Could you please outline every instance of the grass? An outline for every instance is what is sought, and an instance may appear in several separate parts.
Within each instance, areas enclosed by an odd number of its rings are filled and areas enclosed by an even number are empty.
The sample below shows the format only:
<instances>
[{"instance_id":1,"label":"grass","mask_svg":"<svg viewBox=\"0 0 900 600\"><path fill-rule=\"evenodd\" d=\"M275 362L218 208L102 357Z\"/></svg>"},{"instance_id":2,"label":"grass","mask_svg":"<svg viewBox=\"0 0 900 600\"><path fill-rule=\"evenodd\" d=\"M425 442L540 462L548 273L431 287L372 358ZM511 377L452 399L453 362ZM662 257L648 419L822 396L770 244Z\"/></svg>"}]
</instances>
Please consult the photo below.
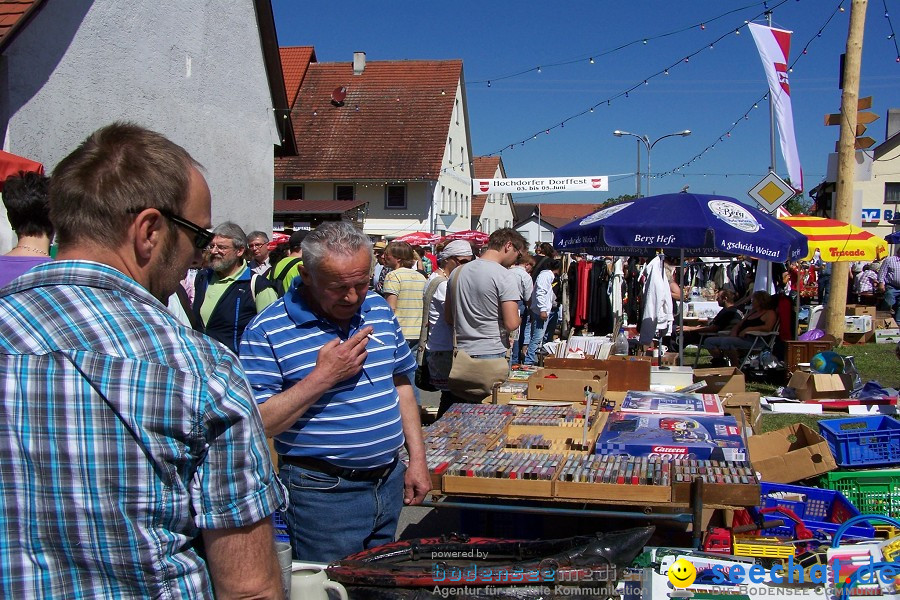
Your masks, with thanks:
<instances>
[{"instance_id":1,"label":"grass","mask_svg":"<svg viewBox=\"0 0 900 600\"><path fill-rule=\"evenodd\" d=\"M837 347L834 351L844 356L852 356L863 382L876 381L883 387L900 389L900 362L895 354L895 344L861 344ZM817 421L828 418L839 418L847 415L813 415L768 413L763 415L763 431L773 431L794 423L804 423L811 427L814 431L818 430ZM747 381L747 391L756 391L765 396L775 395L776 391L783 383L755 382ZM685 350L685 364L693 364L696 349L692 347ZM698 368L709 367L709 357L704 349L700 357Z\"/></svg>"}]
</instances>

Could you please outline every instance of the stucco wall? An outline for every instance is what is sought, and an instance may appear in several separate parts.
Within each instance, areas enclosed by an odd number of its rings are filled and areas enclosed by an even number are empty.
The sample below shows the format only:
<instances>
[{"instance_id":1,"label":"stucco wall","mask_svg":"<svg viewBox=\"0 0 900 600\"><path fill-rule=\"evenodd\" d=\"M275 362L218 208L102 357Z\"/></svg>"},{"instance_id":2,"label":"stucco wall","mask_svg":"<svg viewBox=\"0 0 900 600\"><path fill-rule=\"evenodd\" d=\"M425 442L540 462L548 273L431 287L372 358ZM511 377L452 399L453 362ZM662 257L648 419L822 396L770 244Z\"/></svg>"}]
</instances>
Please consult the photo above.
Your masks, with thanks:
<instances>
[{"instance_id":1,"label":"stucco wall","mask_svg":"<svg viewBox=\"0 0 900 600\"><path fill-rule=\"evenodd\" d=\"M272 228L273 175L273 145L278 141L254 8L251 0L206 3L193 0L164 0L152 2L132 2L124 0L69 0L48 2L5 52L8 92L4 146L10 151L43 162L48 172L92 131L115 120L130 120L164 134L187 149L203 166L212 192L213 224L230 219L248 230Z\"/></svg>"}]
</instances>

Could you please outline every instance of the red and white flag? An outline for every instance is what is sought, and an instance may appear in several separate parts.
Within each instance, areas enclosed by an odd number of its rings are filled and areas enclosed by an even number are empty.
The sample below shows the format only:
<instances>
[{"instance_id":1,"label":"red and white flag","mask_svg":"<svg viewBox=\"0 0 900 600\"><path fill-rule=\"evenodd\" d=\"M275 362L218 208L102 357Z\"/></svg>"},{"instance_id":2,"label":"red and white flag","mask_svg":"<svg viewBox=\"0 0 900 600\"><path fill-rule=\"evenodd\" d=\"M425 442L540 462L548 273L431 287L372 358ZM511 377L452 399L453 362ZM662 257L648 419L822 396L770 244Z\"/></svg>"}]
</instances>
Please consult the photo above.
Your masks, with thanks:
<instances>
[{"instance_id":1,"label":"red and white flag","mask_svg":"<svg viewBox=\"0 0 900 600\"><path fill-rule=\"evenodd\" d=\"M790 43L791 31L773 28L749 22L748 26L758 49L766 73L779 132L781 149L790 179L790 184L798 193L803 191L803 181L794 128L787 68Z\"/></svg>"}]
</instances>

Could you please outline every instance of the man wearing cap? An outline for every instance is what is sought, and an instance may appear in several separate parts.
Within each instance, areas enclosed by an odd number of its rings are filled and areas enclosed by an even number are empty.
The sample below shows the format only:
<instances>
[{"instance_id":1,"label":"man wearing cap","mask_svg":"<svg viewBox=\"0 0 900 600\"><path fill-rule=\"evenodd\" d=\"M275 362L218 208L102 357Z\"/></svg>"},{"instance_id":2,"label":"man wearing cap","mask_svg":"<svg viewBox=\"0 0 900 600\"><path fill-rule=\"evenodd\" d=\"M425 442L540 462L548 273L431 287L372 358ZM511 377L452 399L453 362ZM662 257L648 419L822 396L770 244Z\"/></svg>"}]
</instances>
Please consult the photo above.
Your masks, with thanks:
<instances>
[{"instance_id":1,"label":"man wearing cap","mask_svg":"<svg viewBox=\"0 0 900 600\"><path fill-rule=\"evenodd\" d=\"M468 241L460 240L450 241L437 255L438 268L429 279L425 292L425 299L432 292L430 301L426 309L428 313L427 328L425 332L426 352L425 359L428 363L431 384L442 392L438 415L438 419L455 400L449 391L448 378L452 366L453 352L453 332L444 317L446 302L447 280L454 270L474 259L471 246Z\"/></svg>"},{"instance_id":2,"label":"man wearing cap","mask_svg":"<svg viewBox=\"0 0 900 600\"><path fill-rule=\"evenodd\" d=\"M302 265L302 242L308 233L308 230L298 230L291 234L288 244L289 251L288 255L273 266L269 273L269 277L273 282L276 289L279 293L279 296L283 296L290 288L293 281L299 274L299 270Z\"/></svg>"}]
</instances>

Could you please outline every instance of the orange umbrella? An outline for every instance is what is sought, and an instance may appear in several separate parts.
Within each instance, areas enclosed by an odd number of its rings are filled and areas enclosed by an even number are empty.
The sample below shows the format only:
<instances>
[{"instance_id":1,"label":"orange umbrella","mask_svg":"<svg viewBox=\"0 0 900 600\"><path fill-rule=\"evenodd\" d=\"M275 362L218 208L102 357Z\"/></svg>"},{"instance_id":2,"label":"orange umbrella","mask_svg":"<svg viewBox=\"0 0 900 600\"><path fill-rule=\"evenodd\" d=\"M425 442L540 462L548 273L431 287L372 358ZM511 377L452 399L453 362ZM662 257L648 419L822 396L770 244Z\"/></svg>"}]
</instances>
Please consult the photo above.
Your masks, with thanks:
<instances>
[{"instance_id":1,"label":"orange umbrella","mask_svg":"<svg viewBox=\"0 0 900 600\"><path fill-rule=\"evenodd\" d=\"M813 257L815 249L819 249L822 260L828 262L875 261L887 254L888 245L885 240L859 227L840 221L828 218L798 215L779 218L785 223L804 235L808 238L809 255L800 260L809 260Z\"/></svg>"},{"instance_id":2,"label":"orange umbrella","mask_svg":"<svg viewBox=\"0 0 900 600\"><path fill-rule=\"evenodd\" d=\"M31 172L44 173L44 168L41 163L25 158L0 150L0 190L1 192L5 181L10 175L17 175L20 171Z\"/></svg>"}]
</instances>

